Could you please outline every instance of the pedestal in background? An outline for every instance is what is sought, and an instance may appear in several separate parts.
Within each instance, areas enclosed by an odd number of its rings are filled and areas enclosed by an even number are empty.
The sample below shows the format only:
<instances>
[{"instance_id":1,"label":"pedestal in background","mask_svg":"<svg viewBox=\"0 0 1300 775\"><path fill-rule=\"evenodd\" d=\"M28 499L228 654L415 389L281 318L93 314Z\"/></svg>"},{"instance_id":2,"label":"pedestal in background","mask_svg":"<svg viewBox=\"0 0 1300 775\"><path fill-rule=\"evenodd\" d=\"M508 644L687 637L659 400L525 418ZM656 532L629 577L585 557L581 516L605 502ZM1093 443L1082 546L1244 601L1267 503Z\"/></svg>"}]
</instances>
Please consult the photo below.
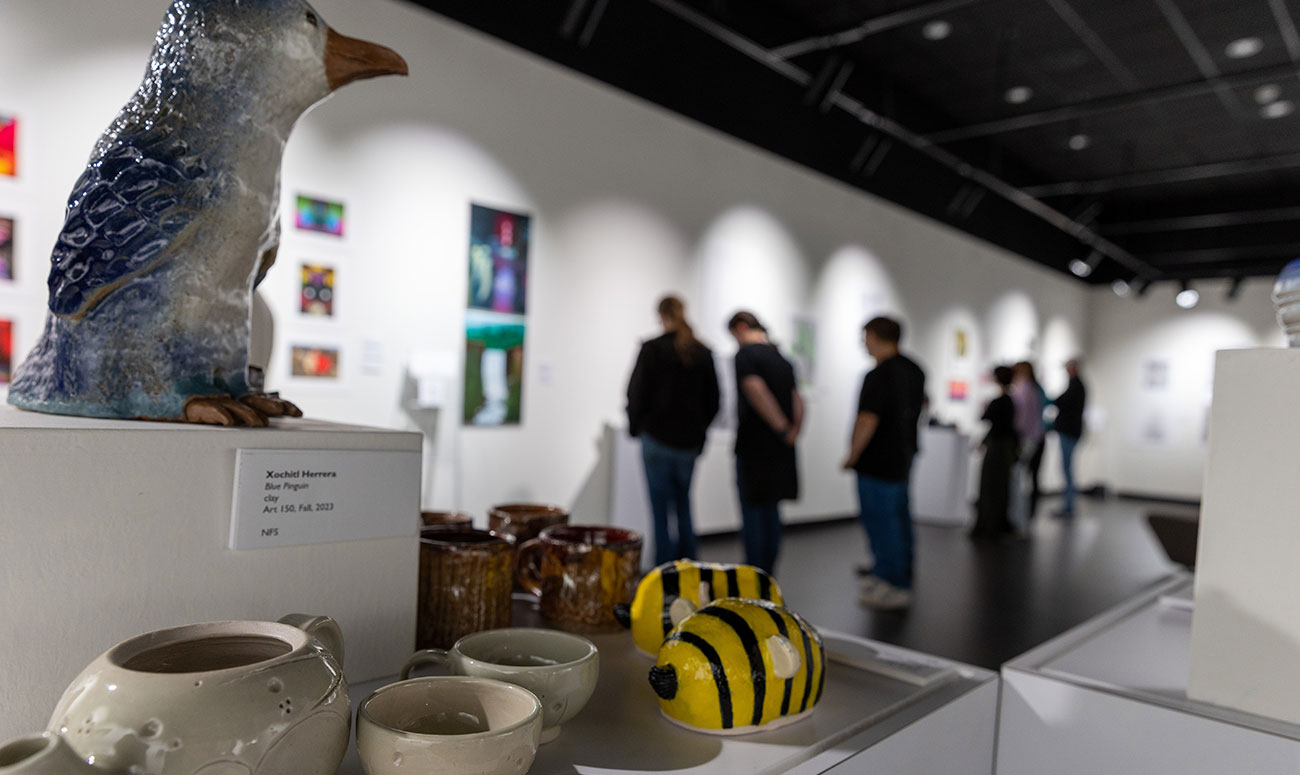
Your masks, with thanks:
<instances>
[{"instance_id":1,"label":"pedestal in background","mask_svg":"<svg viewBox=\"0 0 1300 775\"><path fill-rule=\"evenodd\" d=\"M222 429L173 424L97 420L28 413L0 405L0 644L4 644L0 670L0 740L42 729L66 685L96 656L127 637L174 625L222 619L274 619L291 612L331 615L342 625L346 641L346 674L355 682L393 673L413 649L418 567L418 471L410 492L390 492L374 509L411 514L411 536L240 551L228 550L237 449L420 451L420 435L302 420L287 420L270 429Z\"/></svg>"},{"instance_id":2,"label":"pedestal in background","mask_svg":"<svg viewBox=\"0 0 1300 775\"><path fill-rule=\"evenodd\" d=\"M911 487L912 515L916 522L943 526L966 527L974 514L967 495L971 464L971 437L952 428L926 426L920 429L918 442L920 450L913 464Z\"/></svg>"},{"instance_id":3,"label":"pedestal in background","mask_svg":"<svg viewBox=\"0 0 1300 775\"><path fill-rule=\"evenodd\" d=\"M1255 349L1219 352L1217 359L1196 571L1196 608L1191 637L1191 659L1188 695L1195 699L1300 724L1300 515L1300 349Z\"/></svg>"}]
</instances>

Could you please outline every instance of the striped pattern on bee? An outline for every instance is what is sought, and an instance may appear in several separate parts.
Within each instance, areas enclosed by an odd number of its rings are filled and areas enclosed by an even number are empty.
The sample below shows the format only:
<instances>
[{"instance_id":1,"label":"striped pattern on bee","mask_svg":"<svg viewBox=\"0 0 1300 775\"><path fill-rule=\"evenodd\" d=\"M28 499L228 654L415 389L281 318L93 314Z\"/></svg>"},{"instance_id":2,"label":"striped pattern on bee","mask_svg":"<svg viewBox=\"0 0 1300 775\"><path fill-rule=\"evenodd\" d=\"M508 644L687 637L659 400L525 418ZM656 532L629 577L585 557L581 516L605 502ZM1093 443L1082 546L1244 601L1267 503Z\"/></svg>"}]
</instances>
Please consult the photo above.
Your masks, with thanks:
<instances>
[{"instance_id":1,"label":"striped pattern on bee","mask_svg":"<svg viewBox=\"0 0 1300 775\"><path fill-rule=\"evenodd\" d=\"M676 560L656 567L647 574L638 586L630 611L621 611L625 626L631 626L636 647L653 656L674 627L700 608L718 599L733 597L772 601L778 604L783 604L780 588L768 573L754 566L699 562L691 560Z\"/></svg>"},{"instance_id":2,"label":"striped pattern on bee","mask_svg":"<svg viewBox=\"0 0 1300 775\"><path fill-rule=\"evenodd\" d=\"M776 722L793 721L812 710L824 692L826 659L822 641L816 630L795 613L768 601L725 599L705 607L681 622L663 643L656 666L650 670L650 682L660 700L661 709L668 718L690 727L723 734L744 733Z\"/></svg>"}]
</instances>

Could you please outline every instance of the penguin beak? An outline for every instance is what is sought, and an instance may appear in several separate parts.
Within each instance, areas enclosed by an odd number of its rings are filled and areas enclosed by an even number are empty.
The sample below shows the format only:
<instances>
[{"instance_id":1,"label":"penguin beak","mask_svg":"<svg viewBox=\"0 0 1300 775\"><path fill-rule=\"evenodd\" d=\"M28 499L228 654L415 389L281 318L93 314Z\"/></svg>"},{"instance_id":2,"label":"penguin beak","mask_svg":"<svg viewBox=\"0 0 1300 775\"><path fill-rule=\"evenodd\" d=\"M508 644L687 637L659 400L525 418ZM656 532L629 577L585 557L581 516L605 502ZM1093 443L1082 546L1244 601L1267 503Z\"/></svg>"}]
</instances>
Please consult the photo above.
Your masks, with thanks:
<instances>
[{"instance_id":1,"label":"penguin beak","mask_svg":"<svg viewBox=\"0 0 1300 775\"><path fill-rule=\"evenodd\" d=\"M328 33L325 60L326 77L332 91L355 81L387 75L408 75L409 71L406 61L394 51L386 47L342 35L330 29Z\"/></svg>"}]
</instances>

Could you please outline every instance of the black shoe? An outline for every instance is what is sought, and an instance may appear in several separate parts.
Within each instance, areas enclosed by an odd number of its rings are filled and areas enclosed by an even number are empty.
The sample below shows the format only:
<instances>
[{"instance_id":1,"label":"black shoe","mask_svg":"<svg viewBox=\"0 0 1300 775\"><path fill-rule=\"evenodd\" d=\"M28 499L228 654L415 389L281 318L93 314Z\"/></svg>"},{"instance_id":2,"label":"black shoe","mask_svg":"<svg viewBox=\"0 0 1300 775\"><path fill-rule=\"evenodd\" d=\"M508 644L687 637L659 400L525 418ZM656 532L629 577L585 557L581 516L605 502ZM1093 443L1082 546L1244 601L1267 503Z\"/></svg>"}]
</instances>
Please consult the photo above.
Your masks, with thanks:
<instances>
[{"instance_id":1,"label":"black shoe","mask_svg":"<svg viewBox=\"0 0 1300 775\"><path fill-rule=\"evenodd\" d=\"M872 575L875 566L874 563L869 564L865 563L862 563L855 566L855 574L859 577L867 577Z\"/></svg>"}]
</instances>

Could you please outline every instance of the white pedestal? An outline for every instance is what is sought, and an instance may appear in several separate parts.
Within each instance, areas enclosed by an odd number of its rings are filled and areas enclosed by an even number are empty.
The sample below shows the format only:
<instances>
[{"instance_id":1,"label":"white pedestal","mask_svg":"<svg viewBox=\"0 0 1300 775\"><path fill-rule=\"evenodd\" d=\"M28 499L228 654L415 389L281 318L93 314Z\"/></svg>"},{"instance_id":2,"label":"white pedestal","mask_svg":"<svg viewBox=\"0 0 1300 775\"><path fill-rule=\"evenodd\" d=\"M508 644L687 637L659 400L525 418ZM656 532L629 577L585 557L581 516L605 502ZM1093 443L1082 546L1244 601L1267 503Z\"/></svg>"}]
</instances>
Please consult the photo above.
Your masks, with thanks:
<instances>
[{"instance_id":1,"label":"white pedestal","mask_svg":"<svg viewBox=\"0 0 1300 775\"><path fill-rule=\"evenodd\" d=\"M636 650L627 632L591 636L600 651L600 679L590 703L562 729L559 739L541 748L529 775L647 775L671 772L704 775L755 775L762 773L877 775L884 773L942 773L946 775L987 775L992 769L998 684L995 673L836 633L822 632L827 651L855 657L869 649L892 659L942 665L955 670L949 678L923 688L837 662L830 662L824 696L810 718L775 730L740 736L722 737L689 731L664 720L646 676L654 660ZM362 775L354 744L340 770L340 775ZM354 705L387 680L353 688ZM515 624L534 624L516 603Z\"/></svg>"},{"instance_id":2,"label":"white pedestal","mask_svg":"<svg viewBox=\"0 0 1300 775\"><path fill-rule=\"evenodd\" d=\"M65 686L96 656L127 637L172 625L220 619L274 619L291 612L331 615L341 623L346 641L346 672L353 682L392 673L413 649L418 559L418 484L409 492L395 492L376 508L411 513L411 537L239 551L228 550L236 449L371 450L420 452L420 435L299 420L285 421L270 429L220 429L168 424L95 420L28 413L0 405L0 580L0 638L4 659L0 660L0 740L42 729Z\"/></svg>"},{"instance_id":3,"label":"white pedestal","mask_svg":"<svg viewBox=\"0 0 1300 775\"><path fill-rule=\"evenodd\" d=\"M1192 698L1300 724L1300 563L1296 562L1300 545L1300 476L1296 476L1300 450L1300 349L1258 349L1219 352L1217 360L1197 563L1196 613L1192 630L1189 693Z\"/></svg>"},{"instance_id":4,"label":"white pedestal","mask_svg":"<svg viewBox=\"0 0 1300 775\"><path fill-rule=\"evenodd\" d=\"M971 437L950 428L923 427L920 431L919 445L920 450L914 462L911 486L911 498L913 517L916 522L943 526L966 527L972 518L972 510L967 495L971 457Z\"/></svg>"},{"instance_id":5,"label":"white pedestal","mask_svg":"<svg viewBox=\"0 0 1300 775\"><path fill-rule=\"evenodd\" d=\"M1300 727L1188 699L1186 679L1191 639L1191 579L1182 573L1147 590L1135 599L1007 663L1002 670L997 775L1148 775L1152 773L1294 775L1300 758Z\"/></svg>"}]
</instances>

